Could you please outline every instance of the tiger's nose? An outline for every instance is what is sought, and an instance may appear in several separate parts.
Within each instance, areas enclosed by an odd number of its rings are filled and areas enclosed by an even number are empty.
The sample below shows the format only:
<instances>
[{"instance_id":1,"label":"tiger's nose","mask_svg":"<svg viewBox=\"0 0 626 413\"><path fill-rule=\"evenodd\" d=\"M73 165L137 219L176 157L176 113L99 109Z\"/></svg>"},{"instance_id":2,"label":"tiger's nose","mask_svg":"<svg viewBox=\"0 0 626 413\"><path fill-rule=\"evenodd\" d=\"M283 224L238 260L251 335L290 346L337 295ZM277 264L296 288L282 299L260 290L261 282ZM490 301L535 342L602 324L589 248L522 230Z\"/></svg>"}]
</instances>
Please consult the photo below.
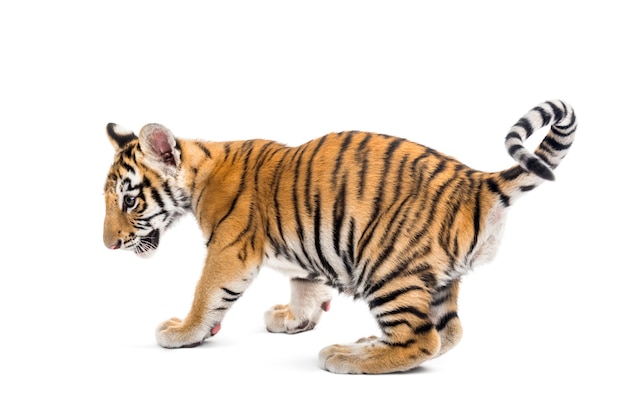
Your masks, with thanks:
<instances>
[{"instance_id":1,"label":"tiger's nose","mask_svg":"<svg viewBox=\"0 0 626 413\"><path fill-rule=\"evenodd\" d=\"M120 238L118 234L112 234L106 231L105 232L103 238L104 245L109 249L113 250L118 249L120 249L122 245L122 239Z\"/></svg>"},{"instance_id":2,"label":"tiger's nose","mask_svg":"<svg viewBox=\"0 0 626 413\"><path fill-rule=\"evenodd\" d=\"M108 248L112 250L118 249L120 248L122 243L120 239L118 239L115 244L108 245Z\"/></svg>"},{"instance_id":3,"label":"tiger's nose","mask_svg":"<svg viewBox=\"0 0 626 413\"><path fill-rule=\"evenodd\" d=\"M105 223L103 233L103 242L106 248L114 250L121 248L123 243L122 240L122 234L118 231L113 230L108 227L106 220Z\"/></svg>"}]
</instances>

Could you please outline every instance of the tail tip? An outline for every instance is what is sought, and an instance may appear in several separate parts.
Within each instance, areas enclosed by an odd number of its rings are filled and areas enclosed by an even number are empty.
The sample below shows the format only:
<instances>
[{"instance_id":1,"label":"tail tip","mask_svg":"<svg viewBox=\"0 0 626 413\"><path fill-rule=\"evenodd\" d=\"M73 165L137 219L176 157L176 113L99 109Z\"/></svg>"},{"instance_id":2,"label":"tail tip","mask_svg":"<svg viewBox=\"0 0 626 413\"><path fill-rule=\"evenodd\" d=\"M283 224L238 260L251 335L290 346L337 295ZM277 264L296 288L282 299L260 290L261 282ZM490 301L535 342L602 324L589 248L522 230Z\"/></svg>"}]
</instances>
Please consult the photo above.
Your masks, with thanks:
<instances>
[{"instance_id":1,"label":"tail tip","mask_svg":"<svg viewBox=\"0 0 626 413\"><path fill-rule=\"evenodd\" d=\"M527 165L526 165L529 171L543 179L551 181L555 180L554 174L549 166L538 158L533 158L528 161Z\"/></svg>"}]
</instances>

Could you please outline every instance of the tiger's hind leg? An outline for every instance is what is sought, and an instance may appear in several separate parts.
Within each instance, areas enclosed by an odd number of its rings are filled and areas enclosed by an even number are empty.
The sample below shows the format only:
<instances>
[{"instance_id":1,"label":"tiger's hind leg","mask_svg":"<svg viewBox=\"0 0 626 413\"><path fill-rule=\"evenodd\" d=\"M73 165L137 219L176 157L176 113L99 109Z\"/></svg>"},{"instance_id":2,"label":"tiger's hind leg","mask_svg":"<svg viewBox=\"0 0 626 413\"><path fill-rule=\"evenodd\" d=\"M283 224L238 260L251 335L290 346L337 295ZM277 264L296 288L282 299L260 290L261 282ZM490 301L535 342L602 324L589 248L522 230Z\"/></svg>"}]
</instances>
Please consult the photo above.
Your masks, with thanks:
<instances>
[{"instance_id":1,"label":"tiger's hind leg","mask_svg":"<svg viewBox=\"0 0 626 413\"><path fill-rule=\"evenodd\" d=\"M450 284L439 289L433 294L433 298L430 307L430 317L440 336L441 342L441 347L437 356L443 355L457 344L461 340L463 332L460 320L457 313L458 307L457 302L460 285L460 280L458 279Z\"/></svg>"},{"instance_id":2,"label":"tiger's hind leg","mask_svg":"<svg viewBox=\"0 0 626 413\"><path fill-rule=\"evenodd\" d=\"M440 337L429 316L431 295L425 286L391 282L373 292L369 292L368 304L381 329L381 336L365 338L349 345L331 345L321 350L319 356L320 367L333 373L372 374L396 372L409 370L434 357L440 350Z\"/></svg>"},{"instance_id":3,"label":"tiger's hind leg","mask_svg":"<svg viewBox=\"0 0 626 413\"><path fill-rule=\"evenodd\" d=\"M294 278L290 280L291 288L291 299L289 304L285 305L277 305L269 309L264 315L267 330L271 332L292 334L302 332L313 329L318 322L323 311L328 311L332 294L332 289L321 282L300 278Z\"/></svg>"}]
</instances>

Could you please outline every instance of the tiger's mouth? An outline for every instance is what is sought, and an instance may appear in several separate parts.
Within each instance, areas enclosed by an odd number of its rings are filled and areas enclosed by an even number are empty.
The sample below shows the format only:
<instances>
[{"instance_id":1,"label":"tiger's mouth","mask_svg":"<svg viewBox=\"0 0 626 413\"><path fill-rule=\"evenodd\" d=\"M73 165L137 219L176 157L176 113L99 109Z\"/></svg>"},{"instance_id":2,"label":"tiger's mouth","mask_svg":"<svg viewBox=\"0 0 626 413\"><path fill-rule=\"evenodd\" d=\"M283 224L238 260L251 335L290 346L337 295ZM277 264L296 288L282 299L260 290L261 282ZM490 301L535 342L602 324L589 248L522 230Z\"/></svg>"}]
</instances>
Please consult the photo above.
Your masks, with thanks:
<instances>
[{"instance_id":1,"label":"tiger's mouth","mask_svg":"<svg viewBox=\"0 0 626 413\"><path fill-rule=\"evenodd\" d=\"M157 248L159 243L160 237L160 232L158 229L154 229L149 233L145 236L140 238L138 245L135 248L135 253L140 256L145 257L151 256Z\"/></svg>"}]
</instances>

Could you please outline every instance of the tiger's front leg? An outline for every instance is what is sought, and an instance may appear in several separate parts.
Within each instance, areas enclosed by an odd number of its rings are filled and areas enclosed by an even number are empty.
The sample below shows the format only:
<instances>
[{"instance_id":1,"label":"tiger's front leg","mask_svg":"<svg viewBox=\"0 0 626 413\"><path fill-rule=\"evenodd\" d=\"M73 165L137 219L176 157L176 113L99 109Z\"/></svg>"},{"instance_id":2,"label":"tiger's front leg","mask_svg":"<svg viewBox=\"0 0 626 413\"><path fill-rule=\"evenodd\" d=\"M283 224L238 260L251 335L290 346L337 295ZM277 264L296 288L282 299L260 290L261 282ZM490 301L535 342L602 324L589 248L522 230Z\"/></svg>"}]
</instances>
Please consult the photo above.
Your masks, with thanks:
<instances>
[{"instance_id":1,"label":"tiger's front leg","mask_svg":"<svg viewBox=\"0 0 626 413\"><path fill-rule=\"evenodd\" d=\"M241 296L258 272L262 256L257 256L248 251L242 255L240 244L226 245L217 242L210 245L202 275L197 285L191 309L185 319L172 318L160 324L156 330L157 343L165 348L195 347L218 332L221 327L221 322L227 311Z\"/></svg>"},{"instance_id":2,"label":"tiger's front leg","mask_svg":"<svg viewBox=\"0 0 626 413\"><path fill-rule=\"evenodd\" d=\"M330 306L330 302L332 295L332 289L320 282L299 278L294 278L290 280L291 286L291 299L289 304L285 305L277 305L269 309L264 315L267 330L271 332L292 334L310 330L314 328L318 322L323 311L328 311Z\"/></svg>"}]
</instances>

